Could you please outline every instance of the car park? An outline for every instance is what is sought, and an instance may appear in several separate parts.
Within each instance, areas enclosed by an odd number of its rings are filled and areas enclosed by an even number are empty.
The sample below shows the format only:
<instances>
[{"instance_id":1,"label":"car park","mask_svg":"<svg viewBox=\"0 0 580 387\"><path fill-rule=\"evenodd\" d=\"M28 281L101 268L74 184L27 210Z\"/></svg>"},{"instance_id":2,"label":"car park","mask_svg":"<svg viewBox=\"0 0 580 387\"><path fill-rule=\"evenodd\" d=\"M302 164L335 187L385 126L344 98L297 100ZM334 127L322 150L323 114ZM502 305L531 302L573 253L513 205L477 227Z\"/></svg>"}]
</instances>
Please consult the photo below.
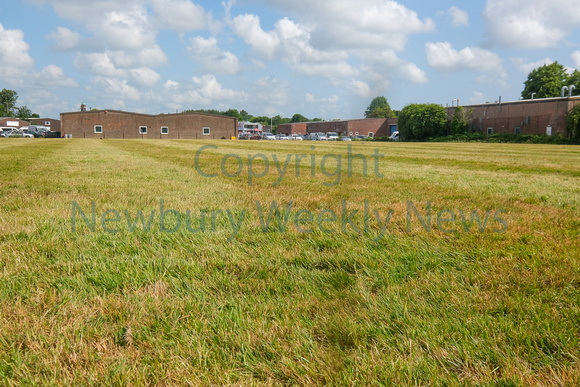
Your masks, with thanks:
<instances>
[{"instance_id":1,"label":"car park","mask_svg":"<svg viewBox=\"0 0 580 387\"><path fill-rule=\"evenodd\" d=\"M325 134L327 135L326 136L328 141L337 141L339 139L339 135L335 132L329 132Z\"/></svg>"},{"instance_id":2,"label":"car park","mask_svg":"<svg viewBox=\"0 0 580 387\"><path fill-rule=\"evenodd\" d=\"M22 129L18 129L14 128L9 131L5 132L5 137L16 138L34 138L34 136L26 131Z\"/></svg>"}]
</instances>

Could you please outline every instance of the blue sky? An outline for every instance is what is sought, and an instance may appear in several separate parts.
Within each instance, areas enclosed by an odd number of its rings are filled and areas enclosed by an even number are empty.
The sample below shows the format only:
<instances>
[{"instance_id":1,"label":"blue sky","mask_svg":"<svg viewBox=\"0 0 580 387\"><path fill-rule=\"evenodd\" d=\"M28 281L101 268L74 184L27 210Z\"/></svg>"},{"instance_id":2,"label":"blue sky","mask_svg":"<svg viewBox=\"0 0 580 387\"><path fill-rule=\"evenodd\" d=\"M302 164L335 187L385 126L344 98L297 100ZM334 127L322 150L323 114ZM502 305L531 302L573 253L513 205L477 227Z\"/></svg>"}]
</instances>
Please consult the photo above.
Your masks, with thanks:
<instances>
[{"instance_id":1,"label":"blue sky","mask_svg":"<svg viewBox=\"0 0 580 387\"><path fill-rule=\"evenodd\" d=\"M58 118L61 112L77 111L82 101L90 108L124 110L154 114L181 111L185 109L243 109L254 115L281 115L287 117L299 112L309 118L338 119L362 118L365 109L374 97L384 94L393 109L400 109L410 103L435 103L446 105L458 98L462 104L518 99L529 71L543 64L558 61L571 70L580 68L580 0L482 0L478 1L372 0L230 0L223 1L175 0L13 0L0 3L0 87L18 91L18 106L26 105L42 117Z\"/></svg>"}]
</instances>

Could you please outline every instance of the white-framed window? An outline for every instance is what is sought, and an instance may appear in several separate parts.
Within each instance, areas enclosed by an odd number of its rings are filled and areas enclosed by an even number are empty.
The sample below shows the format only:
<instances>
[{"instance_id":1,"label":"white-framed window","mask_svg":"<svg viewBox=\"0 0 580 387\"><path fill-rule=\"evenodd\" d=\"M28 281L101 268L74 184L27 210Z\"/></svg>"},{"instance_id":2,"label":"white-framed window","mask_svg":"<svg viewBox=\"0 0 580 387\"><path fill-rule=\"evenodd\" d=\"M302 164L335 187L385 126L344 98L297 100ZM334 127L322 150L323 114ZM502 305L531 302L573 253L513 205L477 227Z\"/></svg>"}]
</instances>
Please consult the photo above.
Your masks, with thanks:
<instances>
[{"instance_id":1,"label":"white-framed window","mask_svg":"<svg viewBox=\"0 0 580 387\"><path fill-rule=\"evenodd\" d=\"M166 126L162 126L161 129L161 134L168 134L169 128Z\"/></svg>"},{"instance_id":2,"label":"white-framed window","mask_svg":"<svg viewBox=\"0 0 580 387\"><path fill-rule=\"evenodd\" d=\"M94 128L94 133L101 133L103 132L103 128L102 125L95 125Z\"/></svg>"},{"instance_id":3,"label":"white-framed window","mask_svg":"<svg viewBox=\"0 0 580 387\"><path fill-rule=\"evenodd\" d=\"M493 134L493 127L488 127L487 130L487 134L489 135Z\"/></svg>"},{"instance_id":4,"label":"white-framed window","mask_svg":"<svg viewBox=\"0 0 580 387\"><path fill-rule=\"evenodd\" d=\"M50 121L45 121L44 124L46 126L50 126L51 125Z\"/></svg>"},{"instance_id":5,"label":"white-framed window","mask_svg":"<svg viewBox=\"0 0 580 387\"><path fill-rule=\"evenodd\" d=\"M356 133L355 131L355 135L359 135L359 134L358 130Z\"/></svg>"},{"instance_id":6,"label":"white-framed window","mask_svg":"<svg viewBox=\"0 0 580 387\"><path fill-rule=\"evenodd\" d=\"M147 126L139 126L139 134L147 134Z\"/></svg>"},{"instance_id":7,"label":"white-framed window","mask_svg":"<svg viewBox=\"0 0 580 387\"><path fill-rule=\"evenodd\" d=\"M349 131L349 135L352 136L353 134L352 130L350 133Z\"/></svg>"},{"instance_id":8,"label":"white-framed window","mask_svg":"<svg viewBox=\"0 0 580 387\"><path fill-rule=\"evenodd\" d=\"M373 132L369 132L368 135L368 137L373 137L374 135L374 133Z\"/></svg>"},{"instance_id":9,"label":"white-framed window","mask_svg":"<svg viewBox=\"0 0 580 387\"><path fill-rule=\"evenodd\" d=\"M203 135L210 135L210 128L208 127L203 127Z\"/></svg>"}]
</instances>

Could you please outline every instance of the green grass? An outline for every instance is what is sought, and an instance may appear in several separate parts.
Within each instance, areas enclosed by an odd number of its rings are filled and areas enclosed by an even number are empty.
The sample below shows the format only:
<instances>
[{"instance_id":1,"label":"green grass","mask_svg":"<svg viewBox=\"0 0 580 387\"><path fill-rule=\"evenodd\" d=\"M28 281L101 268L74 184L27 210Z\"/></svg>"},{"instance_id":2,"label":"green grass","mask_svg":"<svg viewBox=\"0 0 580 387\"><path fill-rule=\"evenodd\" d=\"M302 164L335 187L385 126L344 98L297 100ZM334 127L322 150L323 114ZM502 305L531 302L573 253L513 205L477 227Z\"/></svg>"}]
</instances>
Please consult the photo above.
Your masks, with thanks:
<instances>
[{"instance_id":1,"label":"green grass","mask_svg":"<svg viewBox=\"0 0 580 387\"><path fill-rule=\"evenodd\" d=\"M353 152L368 158L366 177L360 160L355 160L349 177L346 159L348 145L342 143L225 141L55 140L4 139L0 145L0 385L144 385L460 385L511 386L580 384L580 215L580 147L558 145L455 143L352 143ZM248 184L248 156L262 153L269 158L269 172ZM224 156L236 154L244 162L240 176L226 177L219 168ZM283 179L276 170L272 154L283 164L287 155L307 154L297 177L293 158ZM475 223L466 232L460 214L468 219L475 210L482 222L487 210L491 215L483 233ZM426 223L427 205L431 204L431 230L425 230L416 214L406 221L410 201ZM327 158L326 171L320 167L323 156L342 155L342 176L334 186L335 158ZM195 153L208 143L218 148L204 150L197 165L206 173L218 173L214 178L204 177L196 170ZM315 217L312 222L297 223L312 232L300 232L295 223L298 212ZM375 176L372 155L376 148L385 156L378 165L382 177ZM266 230L262 226L274 200L279 210ZM382 236L373 210L385 221L392 211L387 231ZM132 226L140 210L146 223L154 210L150 227ZM341 224L343 202L348 213L358 210L351 223ZM162 232L159 213L161 200L165 208L179 212L167 214ZM231 155L224 165L228 174L236 172L237 162ZM101 220L120 214L121 221L104 223L118 232L107 232ZM252 166L258 176L264 171L265 163L256 158ZM93 231L90 224L92 202L97 216ZM77 203L76 229L72 230L73 203ZM452 212L457 221L437 224L437 216L449 220ZM316 218L330 219L332 210L338 220L319 224ZM201 226L201 215L205 214L205 232L190 231ZM284 232L275 217L289 218ZM231 220L243 219L235 236ZM314 176L308 163L312 154L316 157ZM365 199L370 214L367 228L364 221ZM506 232L493 232L503 228L494 213L507 224ZM80 208L88 218L88 226L78 213ZM262 220L255 201L259 201L264 212ZM125 210L133 223L127 224Z\"/></svg>"}]
</instances>

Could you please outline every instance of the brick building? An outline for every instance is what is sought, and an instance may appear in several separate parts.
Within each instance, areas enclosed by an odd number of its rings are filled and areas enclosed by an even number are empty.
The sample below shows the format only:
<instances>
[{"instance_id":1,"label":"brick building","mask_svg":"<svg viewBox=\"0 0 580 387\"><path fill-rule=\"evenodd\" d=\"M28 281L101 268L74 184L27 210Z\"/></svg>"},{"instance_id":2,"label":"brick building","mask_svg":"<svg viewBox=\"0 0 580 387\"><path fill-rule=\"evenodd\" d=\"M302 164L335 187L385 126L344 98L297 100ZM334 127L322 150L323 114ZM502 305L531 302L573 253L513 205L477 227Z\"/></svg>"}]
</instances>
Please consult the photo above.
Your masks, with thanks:
<instances>
[{"instance_id":1,"label":"brick building","mask_svg":"<svg viewBox=\"0 0 580 387\"><path fill-rule=\"evenodd\" d=\"M397 130L397 118L391 118L387 119L383 118L370 118L366 119L343 120L331 121L321 121L285 124L278 125L278 133L288 135L297 133L303 135L320 132L324 133L335 132L341 135L350 136L354 136L358 135L375 137L388 136Z\"/></svg>"},{"instance_id":2,"label":"brick building","mask_svg":"<svg viewBox=\"0 0 580 387\"><path fill-rule=\"evenodd\" d=\"M559 97L539 99L489 103L476 105L469 105L461 106L468 115L470 130L477 132L481 132L485 134L500 133L566 135L566 115L575 105L580 103L580 97ZM449 107L447 114L448 120L450 123L454 116L456 107Z\"/></svg>"},{"instance_id":3,"label":"brick building","mask_svg":"<svg viewBox=\"0 0 580 387\"><path fill-rule=\"evenodd\" d=\"M1 117L0 120L0 126L3 127L8 127L19 128L23 126L28 126L30 122L22 120L12 117Z\"/></svg>"},{"instance_id":4,"label":"brick building","mask_svg":"<svg viewBox=\"0 0 580 387\"><path fill-rule=\"evenodd\" d=\"M49 127L51 131L56 132L60 132L61 130L61 125L60 120L56 119L46 118L31 118L30 121L30 125L36 125Z\"/></svg>"},{"instance_id":5,"label":"brick building","mask_svg":"<svg viewBox=\"0 0 580 387\"><path fill-rule=\"evenodd\" d=\"M153 139L230 139L236 136L237 128L237 119L233 117L201 113L188 113L153 115L112 110L94 110L86 111L82 110L78 112L61 113L61 136L70 136L78 138Z\"/></svg>"}]
</instances>

